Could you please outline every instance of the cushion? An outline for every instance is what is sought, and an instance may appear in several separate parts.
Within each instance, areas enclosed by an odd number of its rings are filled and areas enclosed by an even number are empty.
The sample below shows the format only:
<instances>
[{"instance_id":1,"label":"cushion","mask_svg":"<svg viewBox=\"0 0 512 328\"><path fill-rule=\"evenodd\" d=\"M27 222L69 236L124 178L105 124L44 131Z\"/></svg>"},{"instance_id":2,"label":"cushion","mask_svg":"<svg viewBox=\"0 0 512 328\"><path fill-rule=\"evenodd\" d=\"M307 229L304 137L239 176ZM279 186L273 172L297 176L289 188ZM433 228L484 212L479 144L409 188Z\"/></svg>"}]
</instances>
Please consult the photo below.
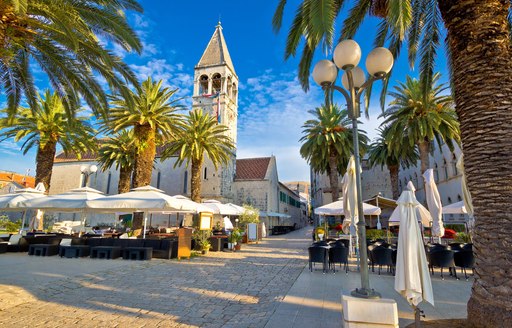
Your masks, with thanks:
<instances>
[{"instance_id":1,"label":"cushion","mask_svg":"<svg viewBox=\"0 0 512 328\"><path fill-rule=\"evenodd\" d=\"M62 239L60 243L61 246L71 246L72 239L68 238L64 238L66 239Z\"/></svg>"},{"instance_id":2,"label":"cushion","mask_svg":"<svg viewBox=\"0 0 512 328\"><path fill-rule=\"evenodd\" d=\"M13 234L9 239L8 243L10 244L8 245L17 245L19 242L22 236L20 235L22 234Z\"/></svg>"}]
</instances>

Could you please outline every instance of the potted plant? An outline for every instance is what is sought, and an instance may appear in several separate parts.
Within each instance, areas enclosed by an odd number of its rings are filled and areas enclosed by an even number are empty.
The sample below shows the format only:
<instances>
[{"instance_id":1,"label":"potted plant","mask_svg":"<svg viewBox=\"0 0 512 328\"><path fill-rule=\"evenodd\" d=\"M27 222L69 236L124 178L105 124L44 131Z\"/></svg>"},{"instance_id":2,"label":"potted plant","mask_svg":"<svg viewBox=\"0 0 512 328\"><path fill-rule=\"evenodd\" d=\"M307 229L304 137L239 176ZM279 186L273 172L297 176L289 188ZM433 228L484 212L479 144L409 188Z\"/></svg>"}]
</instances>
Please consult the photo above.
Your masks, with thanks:
<instances>
[{"instance_id":1,"label":"potted plant","mask_svg":"<svg viewBox=\"0 0 512 328\"><path fill-rule=\"evenodd\" d=\"M228 249L230 250L234 250L234 247L237 241L237 235L232 232L228 237Z\"/></svg>"},{"instance_id":2,"label":"potted plant","mask_svg":"<svg viewBox=\"0 0 512 328\"><path fill-rule=\"evenodd\" d=\"M229 235L228 243L231 243L234 250L240 250L241 248L242 233L241 232L239 228L234 228L230 236Z\"/></svg>"},{"instance_id":3,"label":"potted plant","mask_svg":"<svg viewBox=\"0 0 512 328\"><path fill-rule=\"evenodd\" d=\"M211 247L211 242L210 244L209 240L205 239L206 240L202 240L199 242L199 246L201 250L202 254L207 254L209 250Z\"/></svg>"}]
</instances>

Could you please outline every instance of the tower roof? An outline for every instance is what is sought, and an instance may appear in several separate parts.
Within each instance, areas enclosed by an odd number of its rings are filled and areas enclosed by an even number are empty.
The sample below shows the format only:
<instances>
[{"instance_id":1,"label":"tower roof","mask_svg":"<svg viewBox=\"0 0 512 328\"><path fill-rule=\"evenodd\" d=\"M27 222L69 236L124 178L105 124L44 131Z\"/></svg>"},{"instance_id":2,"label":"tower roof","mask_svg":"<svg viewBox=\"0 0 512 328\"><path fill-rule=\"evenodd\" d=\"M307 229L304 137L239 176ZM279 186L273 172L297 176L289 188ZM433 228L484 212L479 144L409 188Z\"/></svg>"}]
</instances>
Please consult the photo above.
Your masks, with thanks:
<instances>
[{"instance_id":1,"label":"tower roof","mask_svg":"<svg viewBox=\"0 0 512 328\"><path fill-rule=\"evenodd\" d=\"M222 65L227 65L234 73L234 68L224 37L222 32L222 28L220 22L219 22L200 60L196 67Z\"/></svg>"}]
</instances>

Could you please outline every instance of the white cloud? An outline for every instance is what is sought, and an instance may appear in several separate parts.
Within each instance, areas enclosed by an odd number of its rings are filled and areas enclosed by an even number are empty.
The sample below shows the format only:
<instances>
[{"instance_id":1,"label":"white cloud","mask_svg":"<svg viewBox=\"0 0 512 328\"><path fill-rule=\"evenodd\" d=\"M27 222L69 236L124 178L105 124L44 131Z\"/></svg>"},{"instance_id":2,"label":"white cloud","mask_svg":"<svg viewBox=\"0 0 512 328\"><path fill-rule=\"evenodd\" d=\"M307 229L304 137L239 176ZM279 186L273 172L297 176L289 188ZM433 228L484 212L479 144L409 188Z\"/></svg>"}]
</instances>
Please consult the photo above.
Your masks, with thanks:
<instances>
[{"instance_id":1,"label":"white cloud","mask_svg":"<svg viewBox=\"0 0 512 328\"><path fill-rule=\"evenodd\" d=\"M301 144L299 140L302 136L302 126L306 120L312 118L308 111L321 105L324 100L323 91L312 83L309 93L305 93L301 87L295 72L277 74L271 70L267 70L261 75L248 78L245 83L241 83L240 102L238 128L238 147L237 154L238 158L257 157L275 155L277 161L280 181L300 180L309 181L309 166L299 153ZM360 128L366 131L370 140L374 139L377 135L376 129L381 123L383 119L378 117L381 112L380 107L376 104L370 108L370 121L364 117L360 117Z\"/></svg>"},{"instance_id":2,"label":"white cloud","mask_svg":"<svg viewBox=\"0 0 512 328\"><path fill-rule=\"evenodd\" d=\"M151 60L141 65L132 64L130 67L135 73L139 80L143 81L150 77L154 80L163 80L163 85L172 89L178 88L177 97L186 97L192 95L193 80L193 76L184 72L184 65L180 63L176 64L169 64L166 59L151 59Z\"/></svg>"},{"instance_id":3,"label":"white cloud","mask_svg":"<svg viewBox=\"0 0 512 328\"><path fill-rule=\"evenodd\" d=\"M244 84L243 91L239 93L241 98L239 111L238 142L237 157L242 158L275 155L278 163L279 178L281 181L300 180L309 181L309 168L306 161L302 159L299 152L302 127L303 123L311 117L307 112L320 104L322 97L321 90L313 89L307 94L302 90L295 73L288 73L274 74L271 70L267 70L262 75L248 78Z\"/></svg>"}]
</instances>

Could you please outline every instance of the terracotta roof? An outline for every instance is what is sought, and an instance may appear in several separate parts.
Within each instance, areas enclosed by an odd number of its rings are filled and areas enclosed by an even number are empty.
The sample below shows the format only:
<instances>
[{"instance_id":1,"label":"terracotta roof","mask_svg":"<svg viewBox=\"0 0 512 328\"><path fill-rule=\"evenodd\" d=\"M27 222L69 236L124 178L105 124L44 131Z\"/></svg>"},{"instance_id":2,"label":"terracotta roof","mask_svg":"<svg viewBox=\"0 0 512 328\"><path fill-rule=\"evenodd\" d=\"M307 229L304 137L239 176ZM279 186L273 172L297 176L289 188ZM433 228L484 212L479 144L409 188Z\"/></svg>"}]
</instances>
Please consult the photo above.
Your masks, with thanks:
<instances>
[{"instance_id":1,"label":"terracotta roof","mask_svg":"<svg viewBox=\"0 0 512 328\"><path fill-rule=\"evenodd\" d=\"M13 182L21 185L27 187L35 187L35 177L31 176L28 176L12 172L1 171L3 172L0 172L0 185L3 186L9 182Z\"/></svg>"},{"instance_id":2,"label":"terracotta roof","mask_svg":"<svg viewBox=\"0 0 512 328\"><path fill-rule=\"evenodd\" d=\"M234 72L234 67L222 32L222 28L219 22L199 62L196 66L201 66L226 65Z\"/></svg>"},{"instance_id":3,"label":"terracotta roof","mask_svg":"<svg viewBox=\"0 0 512 328\"><path fill-rule=\"evenodd\" d=\"M262 158L255 158L241 159L237 159L236 164L236 173L235 180L264 180L267 172L271 157L266 157Z\"/></svg>"}]
</instances>

